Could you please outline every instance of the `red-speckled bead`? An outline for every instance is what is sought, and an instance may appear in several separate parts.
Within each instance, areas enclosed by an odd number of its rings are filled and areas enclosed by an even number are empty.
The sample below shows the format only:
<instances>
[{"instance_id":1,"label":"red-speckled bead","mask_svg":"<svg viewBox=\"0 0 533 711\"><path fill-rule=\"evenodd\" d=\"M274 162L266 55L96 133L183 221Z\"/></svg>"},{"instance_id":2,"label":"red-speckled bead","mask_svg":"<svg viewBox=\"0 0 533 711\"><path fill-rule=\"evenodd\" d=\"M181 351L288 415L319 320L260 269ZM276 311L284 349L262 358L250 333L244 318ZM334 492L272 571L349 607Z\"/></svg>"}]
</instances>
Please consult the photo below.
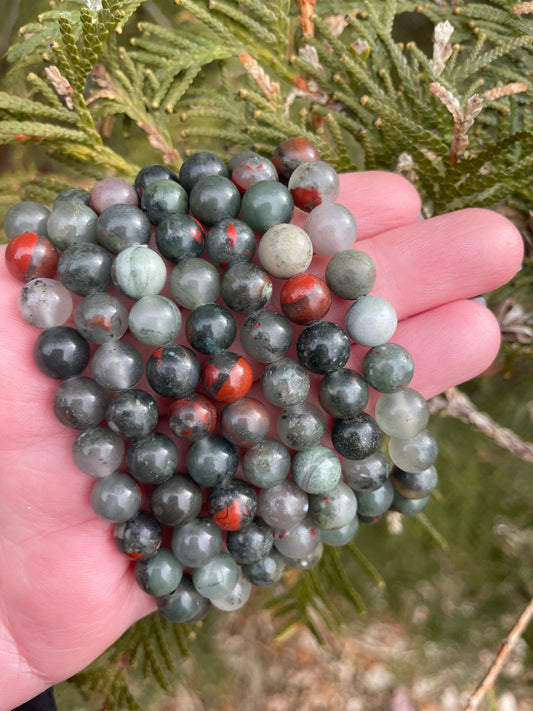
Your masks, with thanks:
<instances>
[{"instance_id":1,"label":"red-speckled bead","mask_svg":"<svg viewBox=\"0 0 533 711\"><path fill-rule=\"evenodd\" d=\"M168 415L168 423L170 428L178 438L188 441L193 442L213 433L217 420L217 413L214 405L208 398L201 394L194 393L186 397L182 398L175 401L170 405Z\"/></svg>"},{"instance_id":2,"label":"red-speckled bead","mask_svg":"<svg viewBox=\"0 0 533 711\"><path fill-rule=\"evenodd\" d=\"M235 402L247 394L253 383L253 371L247 360L239 354L229 351L211 356L204 366L202 376L205 389L215 401L225 403Z\"/></svg>"},{"instance_id":3,"label":"red-speckled bead","mask_svg":"<svg viewBox=\"0 0 533 711\"><path fill-rule=\"evenodd\" d=\"M245 528L250 525L257 509L257 497L253 488L245 482L238 480L234 480L227 484L213 489L209 495L209 515L216 525L223 530L230 531L237 531Z\"/></svg>"},{"instance_id":4,"label":"red-speckled bead","mask_svg":"<svg viewBox=\"0 0 533 711\"><path fill-rule=\"evenodd\" d=\"M55 275L59 258L59 252L49 239L32 232L26 232L15 237L8 243L5 253L6 265L11 274L22 281L27 282L37 278L49 278Z\"/></svg>"},{"instance_id":5,"label":"red-speckled bead","mask_svg":"<svg viewBox=\"0 0 533 711\"><path fill-rule=\"evenodd\" d=\"M303 273L294 276L287 280L281 291L280 302L283 313L290 320L299 324L307 324L320 319L327 313L331 305L331 294L326 283L315 275L307 273Z\"/></svg>"},{"instance_id":6,"label":"red-speckled bead","mask_svg":"<svg viewBox=\"0 0 533 711\"><path fill-rule=\"evenodd\" d=\"M320 156L315 146L305 138L295 137L283 141L276 149L273 156L272 161L278 173L280 181L286 184L292 173L301 163L319 160Z\"/></svg>"}]
</instances>

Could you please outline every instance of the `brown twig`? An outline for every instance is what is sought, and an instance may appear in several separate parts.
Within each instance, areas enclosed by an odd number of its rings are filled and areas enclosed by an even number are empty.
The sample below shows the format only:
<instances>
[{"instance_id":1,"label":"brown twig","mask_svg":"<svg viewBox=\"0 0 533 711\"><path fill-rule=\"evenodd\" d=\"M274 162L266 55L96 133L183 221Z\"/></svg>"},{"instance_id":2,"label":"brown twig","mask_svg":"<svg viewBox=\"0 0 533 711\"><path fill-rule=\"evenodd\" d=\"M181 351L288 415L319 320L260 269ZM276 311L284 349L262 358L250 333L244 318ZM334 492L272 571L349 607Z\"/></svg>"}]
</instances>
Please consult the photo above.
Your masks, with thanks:
<instances>
[{"instance_id":1,"label":"brown twig","mask_svg":"<svg viewBox=\"0 0 533 711\"><path fill-rule=\"evenodd\" d=\"M486 675L481 683L476 689L465 708L465 711L475 711L478 707L485 696L493 687L495 682L503 667L511 651L525 630L533 616L533 598L532 598L508 636L503 642L499 652L497 656Z\"/></svg>"},{"instance_id":2,"label":"brown twig","mask_svg":"<svg viewBox=\"0 0 533 711\"><path fill-rule=\"evenodd\" d=\"M533 443L524 441L510 429L502 427L491 418L488 414L480 412L468 397L462 392L456 388L451 388L444 393L432 399L430 403L430 408L432 413L444 412L470 425L490 438L497 444L519 458L529 463L533 463Z\"/></svg>"}]
</instances>

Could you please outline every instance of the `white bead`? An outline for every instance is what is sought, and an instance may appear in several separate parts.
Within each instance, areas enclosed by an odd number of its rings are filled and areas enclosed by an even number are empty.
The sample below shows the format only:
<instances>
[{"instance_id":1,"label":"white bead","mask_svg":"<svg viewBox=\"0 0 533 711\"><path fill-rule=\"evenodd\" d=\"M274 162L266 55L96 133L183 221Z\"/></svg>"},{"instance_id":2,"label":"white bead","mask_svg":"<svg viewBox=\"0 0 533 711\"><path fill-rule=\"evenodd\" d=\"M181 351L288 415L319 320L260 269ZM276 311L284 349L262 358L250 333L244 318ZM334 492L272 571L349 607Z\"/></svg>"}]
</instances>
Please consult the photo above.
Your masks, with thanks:
<instances>
[{"instance_id":1,"label":"white bead","mask_svg":"<svg viewBox=\"0 0 533 711\"><path fill-rule=\"evenodd\" d=\"M322 256L331 257L339 252L351 248L356 238L357 226L352 213L345 207L337 203L323 202L309 213L304 225L304 229L311 239L315 253Z\"/></svg>"},{"instance_id":2,"label":"white bead","mask_svg":"<svg viewBox=\"0 0 533 711\"><path fill-rule=\"evenodd\" d=\"M390 436L405 439L414 437L426 427L429 419L429 408L426 401L420 393L410 388L405 389L389 394L382 394L376 404L375 417L381 429Z\"/></svg>"},{"instance_id":3,"label":"white bead","mask_svg":"<svg viewBox=\"0 0 533 711\"><path fill-rule=\"evenodd\" d=\"M265 232L260 241L257 253L261 266L272 276L286 279L306 271L310 265L313 255L313 245L307 233L296 225L281 223L272 227Z\"/></svg>"},{"instance_id":4,"label":"white bead","mask_svg":"<svg viewBox=\"0 0 533 711\"><path fill-rule=\"evenodd\" d=\"M397 317L393 306L386 300L377 296L367 295L359 298L350 306L346 313L345 322L346 330L353 341L360 345L373 347L383 344L393 336L397 326Z\"/></svg>"}]
</instances>

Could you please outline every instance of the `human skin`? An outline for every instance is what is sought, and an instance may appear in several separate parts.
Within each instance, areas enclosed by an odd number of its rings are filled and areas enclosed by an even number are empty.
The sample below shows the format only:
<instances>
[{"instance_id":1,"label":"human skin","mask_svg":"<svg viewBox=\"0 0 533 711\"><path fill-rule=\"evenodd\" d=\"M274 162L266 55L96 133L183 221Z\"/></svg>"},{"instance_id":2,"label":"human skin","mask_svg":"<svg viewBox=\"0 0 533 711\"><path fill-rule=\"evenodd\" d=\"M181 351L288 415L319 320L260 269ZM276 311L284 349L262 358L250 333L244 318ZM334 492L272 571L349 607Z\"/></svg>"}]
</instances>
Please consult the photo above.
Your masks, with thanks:
<instances>
[{"instance_id":1,"label":"human skin","mask_svg":"<svg viewBox=\"0 0 533 711\"><path fill-rule=\"evenodd\" d=\"M154 601L135 584L130 562L119 553L112 540L110 524L96 517L88 501L94 480L78 471L71 461L71 446L76 432L62 426L53 415L51 403L57 383L38 371L32 360L32 347L38 332L21 319L16 305L21 284L6 271L2 250L0 257L0 313L2 317L0 357L0 410L1 414L0 505L0 711L6 711L84 668L119 637L130 625L155 609ZM497 355L500 339L498 323L487 308L469 299L505 284L519 269L522 259L522 239L513 225L499 214L483 209L469 209L419 222L420 199L410 183L394 174L375 172L342 175L339 201L351 209L358 223L357 248L365 251L375 260L378 278L372 292L389 300L396 309L400 323L392 341L404 345L414 357L415 375L411 385L428 398L483 372ZM337 299L325 319L343 323L344 304ZM355 346L348 366L358 368L365 350ZM326 259L315 258L310 271L323 276ZM276 308L276 298L269 307Z\"/></svg>"}]
</instances>

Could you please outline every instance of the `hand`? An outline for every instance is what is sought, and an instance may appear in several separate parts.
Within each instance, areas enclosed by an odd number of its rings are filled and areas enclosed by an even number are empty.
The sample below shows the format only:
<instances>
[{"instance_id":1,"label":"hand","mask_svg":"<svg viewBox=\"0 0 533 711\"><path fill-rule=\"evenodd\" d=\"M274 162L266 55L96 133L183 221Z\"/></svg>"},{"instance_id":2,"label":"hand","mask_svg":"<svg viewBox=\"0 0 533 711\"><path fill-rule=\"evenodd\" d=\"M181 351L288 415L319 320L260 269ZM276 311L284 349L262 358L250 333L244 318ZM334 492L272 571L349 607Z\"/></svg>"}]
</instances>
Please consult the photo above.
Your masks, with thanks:
<instances>
[{"instance_id":1,"label":"hand","mask_svg":"<svg viewBox=\"0 0 533 711\"><path fill-rule=\"evenodd\" d=\"M0 666L2 672L0 711L8 710L85 667L119 637L131 624L154 609L154 600L140 590L134 580L130 562L119 554L112 540L111 525L95 516L88 500L94 480L78 471L71 461L71 446L76 433L62 426L52 414L52 399L57 382L41 374L33 363L32 348L39 331L26 324L18 314L17 300L21 285L6 271L2 252L0 256L0 312L2 316L2 346L0 350L0 410L2 414L0 476ZM369 253L376 263L378 278L373 292L392 302L400 320L393 342L403 344L413 355L416 373L411 385L429 397L481 373L497 355L500 339L499 325L488 309L468 299L502 285L516 273L522 261L522 239L512 224L495 212L477 209L465 210L419 222L420 201L413 187L395 174L374 172L342 175L340 201L352 210L359 226L356 247ZM346 302L328 313L327 318L342 323ZM317 273L324 269L326 260L316 258L312 270ZM363 350L356 349L349 366L359 365Z\"/></svg>"}]
</instances>

